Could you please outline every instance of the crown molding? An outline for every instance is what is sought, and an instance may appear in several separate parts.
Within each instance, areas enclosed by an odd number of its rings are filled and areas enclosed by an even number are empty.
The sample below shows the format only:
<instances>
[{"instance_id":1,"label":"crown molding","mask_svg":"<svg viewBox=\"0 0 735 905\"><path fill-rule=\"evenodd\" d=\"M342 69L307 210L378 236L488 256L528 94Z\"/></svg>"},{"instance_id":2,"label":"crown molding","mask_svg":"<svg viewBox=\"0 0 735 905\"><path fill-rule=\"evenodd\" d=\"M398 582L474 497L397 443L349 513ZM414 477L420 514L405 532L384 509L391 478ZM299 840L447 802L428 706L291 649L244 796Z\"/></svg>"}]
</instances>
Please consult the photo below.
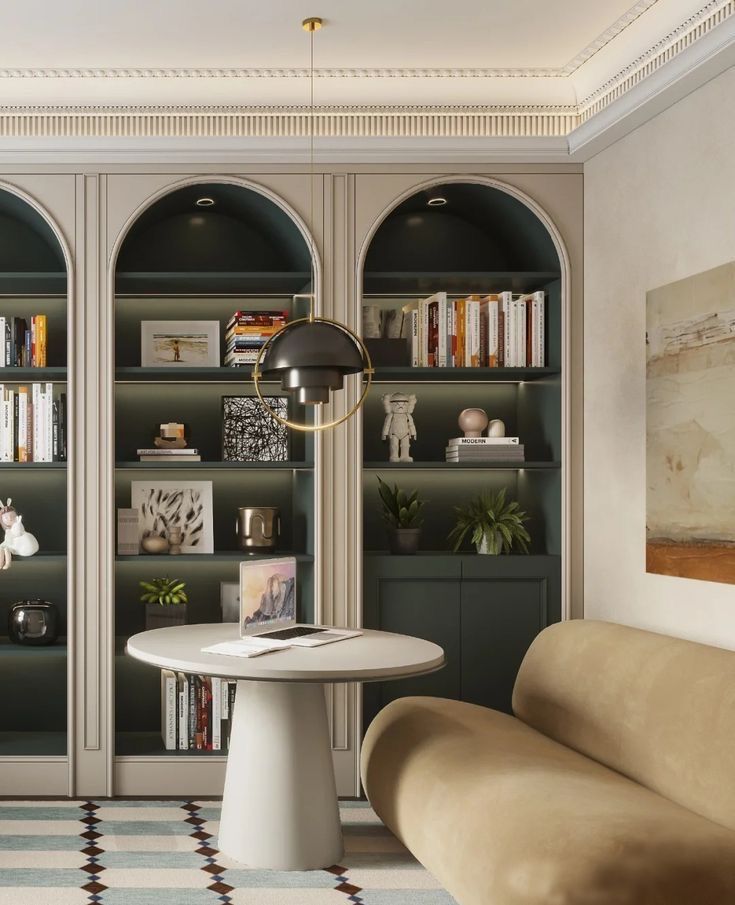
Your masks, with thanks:
<instances>
[{"instance_id":1,"label":"crown molding","mask_svg":"<svg viewBox=\"0 0 735 905\"><path fill-rule=\"evenodd\" d=\"M213 152L218 142L224 156L231 155L235 140L250 159L270 159L270 142L280 142L282 159L287 148L295 161L304 158L299 142L313 132L332 163L339 152L354 160L405 160L410 145L413 154L443 154L444 161L477 159L479 146L488 157L507 156L513 148L529 160L530 149L518 142L536 141L539 159L559 161L559 141L564 140L577 160L657 112L696 83L731 65L727 51L735 39L735 0L711 0L652 44L623 67L614 65L621 55L605 50L625 28L641 29L643 14L661 0L642 0L563 68L590 80L596 72L601 83L575 103L427 104L326 104L311 110L305 105L279 103L258 105L158 104L10 104L0 107L0 153L12 154L25 147L40 155L42 147L68 153L94 148L111 153L143 153L158 141L167 141L170 154L186 142L202 142ZM303 78L307 69L261 70L239 69L133 70L95 69L11 70L0 70L0 78L29 80L40 79L198 79ZM319 70L323 78L477 80L512 71L511 79L526 78L544 70L376 70ZM501 92L498 81L481 85L480 93ZM573 86L575 75L563 73L562 82ZM104 96L103 85L95 85L98 95ZM440 151L427 150L428 145L440 147ZM442 93L437 86L428 96Z\"/></svg>"}]
</instances>

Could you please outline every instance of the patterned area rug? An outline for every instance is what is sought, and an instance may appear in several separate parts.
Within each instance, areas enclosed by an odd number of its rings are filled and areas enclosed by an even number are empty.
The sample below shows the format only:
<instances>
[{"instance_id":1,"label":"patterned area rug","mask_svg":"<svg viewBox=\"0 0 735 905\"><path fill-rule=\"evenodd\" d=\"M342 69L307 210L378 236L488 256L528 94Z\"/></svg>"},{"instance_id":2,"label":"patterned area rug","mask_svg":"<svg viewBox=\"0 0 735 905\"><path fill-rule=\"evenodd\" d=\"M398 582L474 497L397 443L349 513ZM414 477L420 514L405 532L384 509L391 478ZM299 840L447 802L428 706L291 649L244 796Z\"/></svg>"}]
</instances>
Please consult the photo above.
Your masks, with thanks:
<instances>
[{"instance_id":1,"label":"patterned area rug","mask_svg":"<svg viewBox=\"0 0 735 905\"><path fill-rule=\"evenodd\" d=\"M346 851L342 862L325 870L299 872L251 870L221 855L216 848L220 803L208 801L98 801L0 801L0 905L79 905L84 902L111 905L341 905L455 905L454 900L382 825L370 808L362 803L346 803L341 809Z\"/></svg>"}]
</instances>

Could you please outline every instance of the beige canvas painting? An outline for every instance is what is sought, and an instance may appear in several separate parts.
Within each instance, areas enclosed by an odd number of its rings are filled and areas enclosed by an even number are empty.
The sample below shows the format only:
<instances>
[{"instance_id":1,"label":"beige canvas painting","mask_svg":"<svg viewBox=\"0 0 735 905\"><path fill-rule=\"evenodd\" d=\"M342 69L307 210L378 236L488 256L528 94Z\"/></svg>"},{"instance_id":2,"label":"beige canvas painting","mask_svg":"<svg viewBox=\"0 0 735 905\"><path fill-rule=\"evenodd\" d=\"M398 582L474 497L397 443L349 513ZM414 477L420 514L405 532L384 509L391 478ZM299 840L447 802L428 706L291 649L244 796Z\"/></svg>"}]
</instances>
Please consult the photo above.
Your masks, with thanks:
<instances>
[{"instance_id":1,"label":"beige canvas painting","mask_svg":"<svg viewBox=\"0 0 735 905\"><path fill-rule=\"evenodd\" d=\"M648 292L647 297L647 572L722 582L735 583L735 262Z\"/></svg>"}]
</instances>

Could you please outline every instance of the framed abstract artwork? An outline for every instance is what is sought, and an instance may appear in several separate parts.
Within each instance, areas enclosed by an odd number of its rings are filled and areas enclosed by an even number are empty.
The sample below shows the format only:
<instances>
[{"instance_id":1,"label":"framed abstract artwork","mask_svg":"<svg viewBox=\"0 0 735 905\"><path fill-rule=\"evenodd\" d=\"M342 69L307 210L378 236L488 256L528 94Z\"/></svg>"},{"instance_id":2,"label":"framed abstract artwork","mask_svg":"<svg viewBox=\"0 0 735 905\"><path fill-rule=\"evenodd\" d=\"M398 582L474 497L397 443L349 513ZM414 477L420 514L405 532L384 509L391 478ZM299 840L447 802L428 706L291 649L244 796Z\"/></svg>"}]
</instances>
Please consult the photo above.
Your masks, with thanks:
<instances>
[{"instance_id":1,"label":"framed abstract artwork","mask_svg":"<svg viewBox=\"0 0 735 905\"><path fill-rule=\"evenodd\" d=\"M268 462L289 461L289 436L287 427L276 421L264 408L256 396L243 396L222 396L222 455L223 461L242 462ZM288 398L281 396L264 397L269 406L282 417L287 418Z\"/></svg>"},{"instance_id":2,"label":"framed abstract artwork","mask_svg":"<svg viewBox=\"0 0 735 905\"><path fill-rule=\"evenodd\" d=\"M139 512L138 526L139 540L150 535L168 536L171 528L179 528L183 531L182 553L193 553L210 554L214 552L213 517L213 490L211 481L150 481L131 481L131 506Z\"/></svg>"}]
</instances>

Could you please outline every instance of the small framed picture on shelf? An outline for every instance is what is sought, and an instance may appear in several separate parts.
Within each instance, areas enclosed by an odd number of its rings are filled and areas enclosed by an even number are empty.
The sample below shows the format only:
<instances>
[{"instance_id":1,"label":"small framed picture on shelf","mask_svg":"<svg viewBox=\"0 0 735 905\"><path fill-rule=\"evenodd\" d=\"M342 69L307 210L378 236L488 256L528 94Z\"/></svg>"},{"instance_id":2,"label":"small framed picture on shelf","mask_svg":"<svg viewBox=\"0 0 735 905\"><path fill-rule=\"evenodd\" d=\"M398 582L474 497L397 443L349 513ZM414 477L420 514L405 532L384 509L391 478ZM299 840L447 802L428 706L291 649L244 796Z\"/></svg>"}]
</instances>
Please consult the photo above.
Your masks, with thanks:
<instances>
[{"instance_id":1,"label":"small framed picture on shelf","mask_svg":"<svg viewBox=\"0 0 735 905\"><path fill-rule=\"evenodd\" d=\"M218 321L175 321L141 321L141 366L146 367L220 367L220 325Z\"/></svg>"},{"instance_id":2,"label":"small framed picture on shelf","mask_svg":"<svg viewBox=\"0 0 735 905\"><path fill-rule=\"evenodd\" d=\"M289 433L287 427L274 419L261 404L257 396L222 396L222 411L223 461L240 462L268 462L289 461ZM288 399L283 396L265 396L265 401L281 417L288 418Z\"/></svg>"},{"instance_id":3,"label":"small framed picture on shelf","mask_svg":"<svg viewBox=\"0 0 735 905\"><path fill-rule=\"evenodd\" d=\"M181 553L210 554L214 552L213 517L213 494L212 481L131 481L131 506L139 511L138 526L139 541L148 536L155 535L168 538L171 529L179 528L184 536L180 546Z\"/></svg>"}]
</instances>

